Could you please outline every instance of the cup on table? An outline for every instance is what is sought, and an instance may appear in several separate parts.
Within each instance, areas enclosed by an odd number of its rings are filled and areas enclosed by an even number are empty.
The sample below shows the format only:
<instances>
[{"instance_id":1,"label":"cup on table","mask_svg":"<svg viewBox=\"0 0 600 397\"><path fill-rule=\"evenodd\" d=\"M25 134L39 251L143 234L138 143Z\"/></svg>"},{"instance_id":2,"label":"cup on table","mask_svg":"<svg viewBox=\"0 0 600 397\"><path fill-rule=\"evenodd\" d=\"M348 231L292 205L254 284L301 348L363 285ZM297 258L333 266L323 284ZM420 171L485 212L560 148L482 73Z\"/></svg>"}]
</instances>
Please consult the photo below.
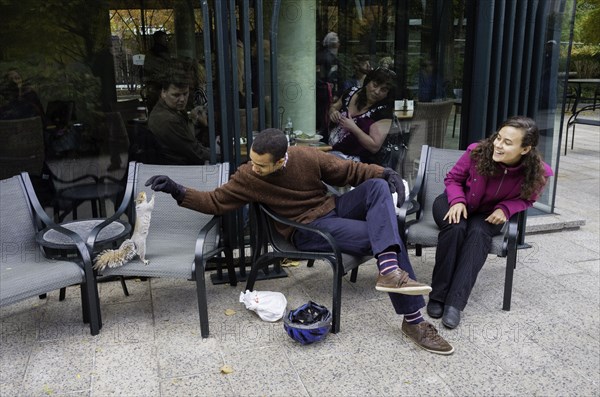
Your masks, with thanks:
<instances>
[{"instance_id":1,"label":"cup on table","mask_svg":"<svg viewBox=\"0 0 600 397\"><path fill-rule=\"evenodd\" d=\"M414 110L414 100L410 100L404 99L402 100L395 100L394 103L394 110L397 111L410 111Z\"/></svg>"},{"instance_id":2,"label":"cup on table","mask_svg":"<svg viewBox=\"0 0 600 397\"><path fill-rule=\"evenodd\" d=\"M147 120L148 115L147 112L147 108L145 107L139 107L137 108L138 118L140 120Z\"/></svg>"}]
</instances>

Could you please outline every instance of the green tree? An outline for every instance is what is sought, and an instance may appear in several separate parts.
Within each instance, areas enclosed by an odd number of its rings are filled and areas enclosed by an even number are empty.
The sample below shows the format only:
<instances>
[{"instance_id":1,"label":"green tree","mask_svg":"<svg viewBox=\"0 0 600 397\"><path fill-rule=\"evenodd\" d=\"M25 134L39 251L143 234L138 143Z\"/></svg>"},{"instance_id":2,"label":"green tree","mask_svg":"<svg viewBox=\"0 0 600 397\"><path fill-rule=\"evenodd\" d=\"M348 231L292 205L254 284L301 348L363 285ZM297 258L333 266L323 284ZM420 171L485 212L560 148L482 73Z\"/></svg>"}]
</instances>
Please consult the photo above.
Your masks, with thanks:
<instances>
[{"instance_id":1,"label":"green tree","mask_svg":"<svg viewBox=\"0 0 600 397\"><path fill-rule=\"evenodd\" d=\"M600 0L581 0L577 2L574 30L574 41L571 56L571 71L576 72L578 77L585 78L591 78L600 77L600 23Z\"/></svg>"},{"instance_id":2,"label":"green tree","mask_svg":"<svg viewBox=\"0 0 600 397\"><path fill-rule=\"evenodd\" d=\"M577 43L596 45L600 45L600 24L597 22L600 21L600 0L579 0L577 2L574 31L574 41Z\"/></svg>"}]
</instances>

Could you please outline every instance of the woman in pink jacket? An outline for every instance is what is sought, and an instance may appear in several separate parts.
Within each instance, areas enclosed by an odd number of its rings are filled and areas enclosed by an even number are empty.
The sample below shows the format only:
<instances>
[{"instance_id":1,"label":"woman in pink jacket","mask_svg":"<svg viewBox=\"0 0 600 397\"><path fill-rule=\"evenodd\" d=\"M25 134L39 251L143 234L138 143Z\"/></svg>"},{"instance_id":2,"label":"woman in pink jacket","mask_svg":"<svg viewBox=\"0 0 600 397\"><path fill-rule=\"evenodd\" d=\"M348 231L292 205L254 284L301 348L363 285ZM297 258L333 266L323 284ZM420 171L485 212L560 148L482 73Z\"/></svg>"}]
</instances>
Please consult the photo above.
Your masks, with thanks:
<instances>
[{"instance_id":1,"label":"woman in pink jacket","mask_svg":"<svg viewBox=\"0 0 600 397\"><path fill-rule=\"evenodd\" d=\"M522 116L514 116L505 121L496 133L478 143L471 144L445 178L446 191L435 199L433 206L433 216L440 230L431 285L432 289L427 307L428 314L434 318L442 318L442 323L449 328L454 328L459 324L461 312L465 307L478 274L486 260L493 236L499 234L505 222L514 214L531 207L546 184L548 177L554 175L549 166L543 162L537 149L539 134L535 120Z\"/></svg>"}]
</instances>

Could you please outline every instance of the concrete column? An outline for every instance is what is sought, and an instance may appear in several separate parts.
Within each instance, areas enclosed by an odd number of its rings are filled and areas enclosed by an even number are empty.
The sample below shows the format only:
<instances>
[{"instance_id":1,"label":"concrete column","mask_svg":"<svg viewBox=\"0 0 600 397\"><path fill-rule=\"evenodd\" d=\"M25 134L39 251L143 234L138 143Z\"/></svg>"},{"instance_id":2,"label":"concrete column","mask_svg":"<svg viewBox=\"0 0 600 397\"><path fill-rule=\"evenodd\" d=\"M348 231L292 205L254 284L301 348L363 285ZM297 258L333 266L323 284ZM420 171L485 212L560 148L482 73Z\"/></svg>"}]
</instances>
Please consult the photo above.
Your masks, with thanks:
<instances>
[{"instance_id":1,"label":"concrete column","mask_svg":"<svg viewBox=\"0 0 600 397\"><path fill-rule=\"evenodd\" d=\"M279 105L284 107L285 112L281 121L284 127L288 117L292 118L294 130L315 131L316 120L315 101L316 57L315 43L316 39L316 0L282 0L279 18L278 45L278 65Z\"/></svg>"}]
</instances>

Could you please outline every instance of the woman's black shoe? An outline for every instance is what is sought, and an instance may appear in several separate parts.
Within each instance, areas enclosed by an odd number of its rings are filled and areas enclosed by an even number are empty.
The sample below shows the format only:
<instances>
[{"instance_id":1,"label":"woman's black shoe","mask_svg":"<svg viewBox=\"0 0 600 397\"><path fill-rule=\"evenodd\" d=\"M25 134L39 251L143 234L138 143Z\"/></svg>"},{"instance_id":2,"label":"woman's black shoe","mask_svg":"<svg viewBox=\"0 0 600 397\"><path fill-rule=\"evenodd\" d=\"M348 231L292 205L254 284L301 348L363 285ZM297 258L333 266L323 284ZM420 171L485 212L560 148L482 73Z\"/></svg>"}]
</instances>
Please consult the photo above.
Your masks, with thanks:
<instances>
[{"instance_id":1,"label":"woman's black shoe","mask_svg":"<svg viewBox=\"0 0 600 397\"><path fill-rule=\"evenodd\" d=\"M442 317L443 312L444 308L444 304L441 302L430 299L427 305L427 314L432 318L437 318L435 319Z\"/></svg>"}]
</instances>

